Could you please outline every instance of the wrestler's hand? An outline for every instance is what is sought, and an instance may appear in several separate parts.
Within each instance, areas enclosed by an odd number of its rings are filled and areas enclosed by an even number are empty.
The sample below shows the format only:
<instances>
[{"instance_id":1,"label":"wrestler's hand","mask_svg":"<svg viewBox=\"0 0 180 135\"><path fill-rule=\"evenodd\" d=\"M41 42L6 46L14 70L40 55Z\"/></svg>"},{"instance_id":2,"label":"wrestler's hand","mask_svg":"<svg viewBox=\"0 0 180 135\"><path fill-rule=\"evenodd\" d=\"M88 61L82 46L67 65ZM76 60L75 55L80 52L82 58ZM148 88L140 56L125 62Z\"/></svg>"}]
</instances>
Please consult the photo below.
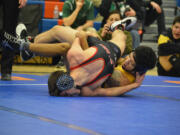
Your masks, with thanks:
<instances>
[{"instance_id":1,"label":"wrestler's hand","mask_svg":"<svg viewBox=\"0 0 180 135\"><path fill-rule=\"evenodd\" d=\"M98 33L92 32L87 31L86 34L88 36L96 37L97 38L101 40L103 39L97 34Z\"/></svg>"},{"instance_id":2,"label":"wrestler's hand","mask_svg":"<svg viewBox=\"0 0 180 135\"><path fill-rule=\"evenodd\" d=\"M139 87L142 83L145 77L145 74L147 73L145 73L141 75L137 72L136 73L136 79L134 83L135 83L136 87Z\"/></svg>"},{"instance_id":3,"label":"wrestler's hand","mask_svg":"<svg viewBox=\"0 0 180 135\"><path fill-rule=\"evenodd\" d=\"M76 34L76 37L81 38L79 39L83 38L87 38L87 36L86 32L81 30L82 31L78 31Z\"/></svg>"},{"instance_id":4,"label":"wrestler's hand","mask_svg":"<svg viewBox=\"0 0 180 135\"><path fill-rule=\"evenodd\" d=\"M60 95L61 96L76 96L80 94L80 90L79 89L71 88L73 89L66 90L61 92Z\"/></svg>"}]
</instances>

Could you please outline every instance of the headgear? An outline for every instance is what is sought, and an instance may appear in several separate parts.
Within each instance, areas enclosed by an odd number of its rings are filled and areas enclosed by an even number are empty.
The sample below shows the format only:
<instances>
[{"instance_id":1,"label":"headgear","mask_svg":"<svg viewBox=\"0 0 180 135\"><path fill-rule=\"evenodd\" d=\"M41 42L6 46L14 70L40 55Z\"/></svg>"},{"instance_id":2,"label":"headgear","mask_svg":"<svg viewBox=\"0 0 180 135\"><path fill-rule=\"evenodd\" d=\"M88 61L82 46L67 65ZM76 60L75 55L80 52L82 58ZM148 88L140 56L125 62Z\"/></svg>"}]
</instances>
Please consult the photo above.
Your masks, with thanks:
<instances>
[{"instance_id":1,"label":"headgear","mask_svg":"<svg viewBox=\"0 0 180 135\"><path fill-rule=\"evenodd\" d=\"M67 73L62 73L64 74L61 74L58 78L56 82L56 87L57 85L58 90L62 91L70 89L74 87L74 81L72 77Z\"/></svg>"}]
</instances>

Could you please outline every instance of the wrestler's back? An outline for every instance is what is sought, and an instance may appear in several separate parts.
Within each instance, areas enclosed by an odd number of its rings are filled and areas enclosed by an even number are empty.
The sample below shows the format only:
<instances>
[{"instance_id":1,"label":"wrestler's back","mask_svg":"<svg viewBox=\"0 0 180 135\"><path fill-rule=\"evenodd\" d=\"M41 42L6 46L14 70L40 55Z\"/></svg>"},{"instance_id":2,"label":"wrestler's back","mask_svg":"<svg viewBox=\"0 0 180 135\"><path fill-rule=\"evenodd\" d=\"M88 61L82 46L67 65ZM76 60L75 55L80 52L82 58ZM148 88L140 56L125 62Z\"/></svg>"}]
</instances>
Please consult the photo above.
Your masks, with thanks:
<instances>
[{"instance_id":1,"label":"wrestler's back","mask_svg":"<svg viewBox=\"0 0 180 135\"><path fill-rule=\"evenodd\" d=\"M104 60L102 58L96 59L95 60L88 63L84 65L79 66L80 64L94 56L97 50L96 48L92 47L84 51L79 51L68 54L67 57L71 71L70 73L73 78L74 78L75 82L76 85L80 85L81 86L90 82L96 78L102 71L105 65ZM89 86L94 89L94 88L98 87L103 83L105 79L107 79L106 77L102 79L91 85Z\"/></svg>"}]
</instances>

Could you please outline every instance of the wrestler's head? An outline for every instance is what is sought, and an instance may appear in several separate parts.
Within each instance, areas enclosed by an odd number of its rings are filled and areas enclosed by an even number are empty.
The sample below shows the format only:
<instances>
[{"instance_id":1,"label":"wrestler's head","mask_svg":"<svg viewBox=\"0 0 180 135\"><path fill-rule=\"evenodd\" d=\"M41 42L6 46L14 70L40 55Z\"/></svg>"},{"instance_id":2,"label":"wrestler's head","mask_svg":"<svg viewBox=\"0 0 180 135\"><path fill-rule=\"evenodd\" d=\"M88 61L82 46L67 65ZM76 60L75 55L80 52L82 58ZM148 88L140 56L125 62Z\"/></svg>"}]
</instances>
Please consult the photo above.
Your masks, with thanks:
<instances>
[{"instance_id":1,"label":"wrestler's head","mask_svg":"<svg viewBox=\"0 0 180 135\"><path fill-rule=\"evenodd\" d=\"M123 63L122 64L122 68L126 70L126 71L133 72L145 73L146 71L154 68L156 64L156 59L157 61L156 55L152 48L145 46L140 46L136 48L135 51L132 52L128 55L126 57Z\"/></svg>"},{"instance_id":2,"label":"wrestler's head","mask_svg":"<svg viewBox=\"0 0 180 135\"><path fill-rule=\"evenodd\" d=\"M126 56L121 65L118 65L115 69L113 73L109 79L106 82L107 87L115 87L123 85L126 85L133 82L135 79L136 72L139 72L140 74L140 75L145 73L146 71L154 68L156 64L156 55L152 48L144 46L140 46L136 48L135 51L131 52L130 54Z\"/></svg>"},{"instance_id":3,"label":"wrestler's head","mask_svg":"<svg viewBox=\"0 0 180 135\"><path fill-rule=\"evenodd\" d=\"M49 94L52 96L73 96L78 95L80 94L80 90L74 88L74 81L72 77L67 73L63 71L57 71L53 72L49 77L48 80L48 84Z\"/></svg>"}]
</instances>

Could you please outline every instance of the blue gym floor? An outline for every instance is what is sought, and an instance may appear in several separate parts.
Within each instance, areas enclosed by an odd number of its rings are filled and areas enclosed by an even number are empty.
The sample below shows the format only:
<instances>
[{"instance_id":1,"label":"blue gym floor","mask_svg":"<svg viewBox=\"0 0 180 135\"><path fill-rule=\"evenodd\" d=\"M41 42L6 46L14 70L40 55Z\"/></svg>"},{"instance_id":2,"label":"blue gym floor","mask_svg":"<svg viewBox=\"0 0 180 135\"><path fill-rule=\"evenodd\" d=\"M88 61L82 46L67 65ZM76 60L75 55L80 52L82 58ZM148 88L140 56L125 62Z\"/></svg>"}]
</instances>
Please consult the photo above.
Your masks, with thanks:
<instances>
[{"instance_id":1,"label":"blue gym floor","mask_svg":"<svg viewBox=\"0 0 180 135\"><path fill-rule=\"evenodd\" d=\"M0 81L0 135L180 135L180 78L151 76L146 76L142 86L120 97L52 97L48 95L48 90L47 83L48 75L13 74L13 81Z\"/></svg>"}]
</instances>

